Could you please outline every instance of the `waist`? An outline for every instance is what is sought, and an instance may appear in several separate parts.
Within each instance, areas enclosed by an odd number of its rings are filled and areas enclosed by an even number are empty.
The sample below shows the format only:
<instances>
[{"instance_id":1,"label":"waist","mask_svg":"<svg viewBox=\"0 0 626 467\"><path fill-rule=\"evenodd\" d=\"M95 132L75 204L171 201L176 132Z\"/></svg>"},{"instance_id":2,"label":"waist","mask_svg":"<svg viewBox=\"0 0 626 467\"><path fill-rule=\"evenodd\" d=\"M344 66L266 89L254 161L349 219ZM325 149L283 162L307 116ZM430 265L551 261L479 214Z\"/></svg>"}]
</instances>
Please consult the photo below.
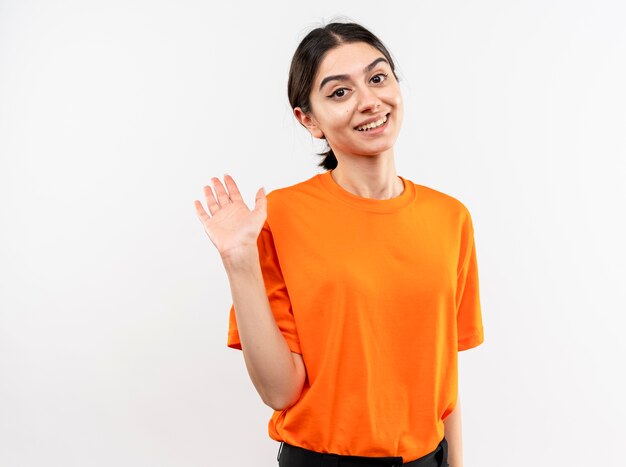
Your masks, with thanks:
<instances>
[{"instance_id":1,"label":"waist","mask_svg":"<svg viewBox=\"0 0 626 467\"><path fill-rule=\"evenodd\" d=\"M447 441L444 437L433 451L417 459L404 463L402 456L384 457L372 457L343 455L331 453L322 453L300 447L291 445L282 441L277 458L280 467L397 467L401 466L412 467L449 467L447 460L448 448Z\"/></svg>"}]
</instances>

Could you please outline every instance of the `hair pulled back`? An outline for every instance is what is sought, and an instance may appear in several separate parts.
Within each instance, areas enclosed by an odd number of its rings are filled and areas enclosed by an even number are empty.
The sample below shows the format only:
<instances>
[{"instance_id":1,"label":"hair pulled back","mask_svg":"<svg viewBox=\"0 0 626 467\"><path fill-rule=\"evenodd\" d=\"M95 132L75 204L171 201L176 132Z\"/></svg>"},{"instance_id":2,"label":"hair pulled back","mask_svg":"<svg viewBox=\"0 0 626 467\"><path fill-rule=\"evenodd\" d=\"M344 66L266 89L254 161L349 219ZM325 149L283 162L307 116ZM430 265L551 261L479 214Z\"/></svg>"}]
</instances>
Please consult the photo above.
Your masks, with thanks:
<instances>
[{"instance_id":1,"label":"hair pulled back","mask_svg":"<svg viewBox=\"0 0 626 467\"><path fill-rule=\"evenodd\" d=\"M359 24L351 22L331 22L324 26L315 28L304 37L296 49L291 62L288 81L288 97L292 110L299 106L306 115L311 112L310 96L315 77L322 60L329 51L343 44L358 42L364 42L378 49L388 61L395 78L399 81L391 55L380 39L367 29ZM328 151L316 154L324 157L318 165L327 170L331 170L337 167L338 161L327 141Z\"/></svg>"}]
</instances>

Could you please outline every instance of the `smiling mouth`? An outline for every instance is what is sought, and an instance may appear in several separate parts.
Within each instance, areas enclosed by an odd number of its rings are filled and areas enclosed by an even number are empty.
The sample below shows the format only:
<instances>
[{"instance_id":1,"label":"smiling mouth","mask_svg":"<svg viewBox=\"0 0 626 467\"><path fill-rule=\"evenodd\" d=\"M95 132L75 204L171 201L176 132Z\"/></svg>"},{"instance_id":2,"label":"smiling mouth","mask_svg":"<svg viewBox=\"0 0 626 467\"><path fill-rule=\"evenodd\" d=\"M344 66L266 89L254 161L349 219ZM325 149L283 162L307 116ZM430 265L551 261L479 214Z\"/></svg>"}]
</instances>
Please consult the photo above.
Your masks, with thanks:
<instances>
[{"instance_id":1,"label":"smiling mouth","mask_svg":"<svg viewBox=\"0 0 626 467\"><path fill-rule=\"evenodd\" d=\"M364 131L368 131L371 129L375 129L380 127L386 124L388 120L390 113L387 113L382 119L377 122L370 123L370 124L359 127L356 127L355 130L363 132Z\"/></svg>"}]
</instances>

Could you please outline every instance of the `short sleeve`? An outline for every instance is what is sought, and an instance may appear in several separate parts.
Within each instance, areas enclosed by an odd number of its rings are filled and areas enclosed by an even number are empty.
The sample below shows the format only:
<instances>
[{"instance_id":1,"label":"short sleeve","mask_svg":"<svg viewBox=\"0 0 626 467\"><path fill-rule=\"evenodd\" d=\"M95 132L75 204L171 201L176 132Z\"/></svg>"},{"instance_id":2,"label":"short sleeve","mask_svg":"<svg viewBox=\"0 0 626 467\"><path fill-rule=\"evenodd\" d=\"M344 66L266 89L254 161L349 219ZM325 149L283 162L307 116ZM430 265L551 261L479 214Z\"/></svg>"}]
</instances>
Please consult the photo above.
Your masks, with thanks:
<instances>
[{"instance_id":1,"label":"short sleeve","mask_svg":"<svg viewBox=\"0 0 626 467\"><path fill-rule=\"evenodd\" d=\"M292 308L287 289L280 266L271 231L266 221L257 240L260 264L270 307L275 320L291 351L301 354L301 349ZM227 347L242 350L236 319L234 304L232 304L230 309Z\"/></svg>"},{"instance_id":2,"label":"short sleeve","mask_svg":"<svg viewBox=\"0 0 626 467\"><path fill-rule=\"evenodd\" d=\"M463 225L460 262L461 266L458 273L456 294L457 318L458 351L466 350L480 345L484 340L484 335L480 300L477 258L473 225L471 216L467 210L467 215Z\"/></svg>"}]
</instances>

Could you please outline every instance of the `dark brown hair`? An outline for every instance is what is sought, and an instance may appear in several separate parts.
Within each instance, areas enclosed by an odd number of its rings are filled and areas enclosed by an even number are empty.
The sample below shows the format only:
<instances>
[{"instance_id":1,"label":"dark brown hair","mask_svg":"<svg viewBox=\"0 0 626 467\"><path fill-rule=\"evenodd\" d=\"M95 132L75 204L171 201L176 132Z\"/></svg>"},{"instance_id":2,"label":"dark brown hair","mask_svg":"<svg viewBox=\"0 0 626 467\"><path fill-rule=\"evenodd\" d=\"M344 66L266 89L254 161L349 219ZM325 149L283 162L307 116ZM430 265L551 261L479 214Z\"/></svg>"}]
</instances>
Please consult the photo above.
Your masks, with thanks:
<instances>
[{"instance_id":1,"label":"dark brown hair","mask_svg":"<svg viewBox=\"0 0 626 467\"><path fill-rule=\"evenodd\" d=\"M395 72L395 66L390 53L379 38L367 29L357 23L349 22L332 22L312 30L302 39L293 56L290 68L287 93L292 110L299 106L305 114L311 111L310 95L318 68L327 52L343 44L358 42L364 42L378 49L388 61L396 80L400 81ZM335 155L327 142L328 150L317 154L325 158L317 165L329 170L336 168L338 163Z\"/></svg>"}]
</instances>

